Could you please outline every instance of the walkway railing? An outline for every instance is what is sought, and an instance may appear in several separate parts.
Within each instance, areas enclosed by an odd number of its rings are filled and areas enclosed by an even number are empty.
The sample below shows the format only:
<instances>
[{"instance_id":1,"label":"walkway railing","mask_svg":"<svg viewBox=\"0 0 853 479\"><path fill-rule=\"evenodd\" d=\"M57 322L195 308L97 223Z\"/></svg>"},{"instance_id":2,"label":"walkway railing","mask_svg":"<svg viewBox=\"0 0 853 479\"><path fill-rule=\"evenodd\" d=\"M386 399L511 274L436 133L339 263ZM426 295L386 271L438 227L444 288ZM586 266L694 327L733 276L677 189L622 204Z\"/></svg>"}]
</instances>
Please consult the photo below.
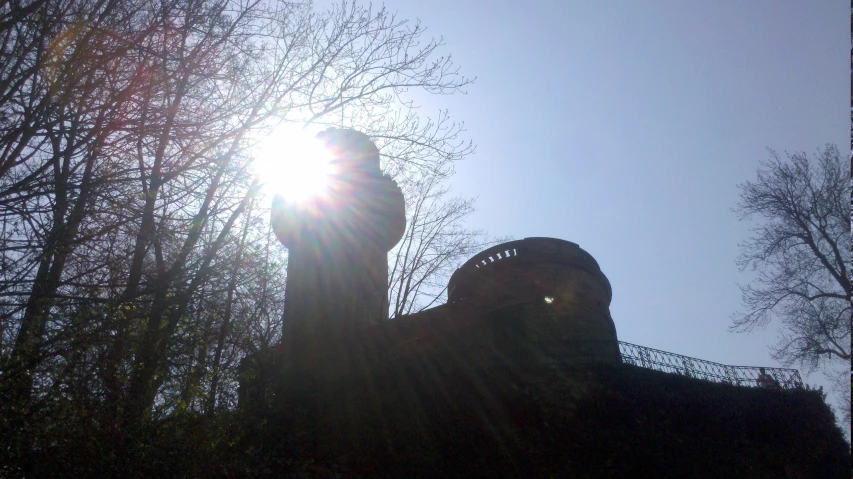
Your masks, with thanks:
<instances>
[{"instance_id":1,"label":"walkway railing","mask_svg":"<svg viewBox=\"0 0 853 479\"><path fill-rule=\"evenodd\" d=\"M641 367L715 382L743 386L791 389L802 388L803 384L798 371L794 369L774 368L763 368L746 366L730 366L671 353L620 341L619 348L623 363L631 364ZM764 369L764 376L760 370Z\"/></svg>"}]
</instances>

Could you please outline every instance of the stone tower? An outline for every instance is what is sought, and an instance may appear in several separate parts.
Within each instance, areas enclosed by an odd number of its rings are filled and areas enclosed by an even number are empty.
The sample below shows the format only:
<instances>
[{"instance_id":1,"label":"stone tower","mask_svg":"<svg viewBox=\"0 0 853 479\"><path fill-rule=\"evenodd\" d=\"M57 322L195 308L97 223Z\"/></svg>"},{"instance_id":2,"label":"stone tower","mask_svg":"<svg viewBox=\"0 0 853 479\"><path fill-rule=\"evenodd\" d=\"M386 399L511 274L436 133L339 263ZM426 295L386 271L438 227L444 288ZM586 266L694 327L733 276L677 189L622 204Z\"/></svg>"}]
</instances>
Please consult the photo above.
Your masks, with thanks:
<instances>
[{"instance_id":1,"label":"stone tower","mask_svg":"<svg viewBox=\"0 0 853 479\"><path fill-rule=\"evenodd\" d=\"M313 349L317 340L325 341L346 338L356 329L378 323L387 317L387 253L402 237L405 226L405 210L402 192L395 182L381 171L378 148L367 136L357 131L345 129L328 129L317 136L332 153L331 172L326 189L322 194L301 203L289 203L280 196L275 198L272 213L272 226L277 237L289 252L287 287L285 297L284 336L292 351L297 353L301 349Z\"/></svg>"},{"instance_id":2,"label":"stone tower","mask_svg":"<svg viewBox=\"0 0 853 479\"><path fill-rule=\"evenodd\" d=\"M615 326L609 311L612 294L611 285L593 257L574 243L553 238L534 237L496 245L472 257L451 276L448 285L448 302L451 306L464 307L472 314L486 318L502 353L522 361L578 366L590 362L617 363L621 362Z\"/></svg>"}]
</instances>

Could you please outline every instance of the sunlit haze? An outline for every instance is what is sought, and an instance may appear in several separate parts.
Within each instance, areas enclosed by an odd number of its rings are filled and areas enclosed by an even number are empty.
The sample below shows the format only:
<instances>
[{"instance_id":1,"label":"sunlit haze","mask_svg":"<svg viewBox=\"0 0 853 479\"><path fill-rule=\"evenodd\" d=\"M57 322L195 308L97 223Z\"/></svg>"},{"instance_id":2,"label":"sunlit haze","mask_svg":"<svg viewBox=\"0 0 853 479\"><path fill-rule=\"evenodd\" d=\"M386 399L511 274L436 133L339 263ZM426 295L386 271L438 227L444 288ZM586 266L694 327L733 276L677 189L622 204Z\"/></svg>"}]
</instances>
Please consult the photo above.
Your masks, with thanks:
<instances>
[{"instance_id":1,"label":"sunlit haze","mask_svg":"<svg viewBox=\"0 0 853 479\"><path fill-rule=\"evenodd\" d=\"M330 171L331 152L315 137L320 128L303 128L298 124L283 124L261 139L254 149L253 172L263 184L266 193L272 195L281 195L287 200L293 202L302 202L311 197L323 194Z\"/></svg>"}]
</instances>

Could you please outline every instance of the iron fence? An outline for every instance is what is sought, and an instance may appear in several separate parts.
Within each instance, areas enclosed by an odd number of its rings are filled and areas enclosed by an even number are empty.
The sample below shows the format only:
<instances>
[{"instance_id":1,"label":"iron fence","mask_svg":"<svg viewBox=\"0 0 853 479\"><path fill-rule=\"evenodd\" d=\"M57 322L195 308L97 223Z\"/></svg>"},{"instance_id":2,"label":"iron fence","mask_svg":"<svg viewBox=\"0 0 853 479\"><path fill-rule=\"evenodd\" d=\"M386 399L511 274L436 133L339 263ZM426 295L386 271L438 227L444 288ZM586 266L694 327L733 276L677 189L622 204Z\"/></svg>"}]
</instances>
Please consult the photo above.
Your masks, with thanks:
<instances>
[{"instance_id":1,"label":"iron fence","mask_svg":"<svg viewBox=\"0 0 853 479\"><path fill-rule=\"evenodd\" d=\"M744 366L731 366L693 358L620 341L619 348L623 363L630 364L645 368L721 383L743 386L789 389L803 388L803 384L798 371L794 369Z\"/></svg>"}]
</instances>

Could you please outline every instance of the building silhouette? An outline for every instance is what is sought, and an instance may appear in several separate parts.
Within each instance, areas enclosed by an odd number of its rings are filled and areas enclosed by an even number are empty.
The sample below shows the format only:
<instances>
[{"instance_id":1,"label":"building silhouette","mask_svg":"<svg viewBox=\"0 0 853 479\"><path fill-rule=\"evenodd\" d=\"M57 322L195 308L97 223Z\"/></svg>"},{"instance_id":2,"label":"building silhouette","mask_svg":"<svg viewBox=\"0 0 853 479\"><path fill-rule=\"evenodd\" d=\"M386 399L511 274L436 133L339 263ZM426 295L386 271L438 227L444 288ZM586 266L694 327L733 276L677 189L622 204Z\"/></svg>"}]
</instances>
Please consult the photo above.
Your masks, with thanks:
<instances>
[{"instance_id":1,"label":"building silhouette","mask_svg":"<svg viewBox=\"0 0 853 479\"><path fill-rule=\"evenodd\" d=\"M319 134L318 138L333 154L331 173L325 193L304 202L289 203L281 196L276 197L272 212L272 224L276 236L288 250L288 280L285 298L284 327L285 344L297 355L318 353L312 344L318 340L351 336L356 329L378 324L388 318L387 285L387 253L402 237L405 227L405 210L402 192L395 182L380 170L378 150L365 134L352 130L330 129Z\"/></svg>"},{"instance_id":2,"label":"building silhouette","mask_svg":"<svg viewBox=\"0 0 853 479\"><path fill-rule=\"evenodd\" d=\"M319 135L334 152L336 171L326 195L297 206L276 198L271 219L276 236L290 252L282 344L270 353L246 358L241 368L240 407L251 416L263 417L270 450L285 450L320 464L342 464L352 475L391 477L755 477L778 478L849 477L850 453L820 392L804 389L797 370L730 366L620 342L610 313L611 285L593 257L576 244L555 238L527 238L494 246L470 258L449 279L446 304L387 321L387 253L405 232L405 211L401 190L379 167L379 152L367 136L354 131L331 129Z\"/></svg>"}]
</instances>

